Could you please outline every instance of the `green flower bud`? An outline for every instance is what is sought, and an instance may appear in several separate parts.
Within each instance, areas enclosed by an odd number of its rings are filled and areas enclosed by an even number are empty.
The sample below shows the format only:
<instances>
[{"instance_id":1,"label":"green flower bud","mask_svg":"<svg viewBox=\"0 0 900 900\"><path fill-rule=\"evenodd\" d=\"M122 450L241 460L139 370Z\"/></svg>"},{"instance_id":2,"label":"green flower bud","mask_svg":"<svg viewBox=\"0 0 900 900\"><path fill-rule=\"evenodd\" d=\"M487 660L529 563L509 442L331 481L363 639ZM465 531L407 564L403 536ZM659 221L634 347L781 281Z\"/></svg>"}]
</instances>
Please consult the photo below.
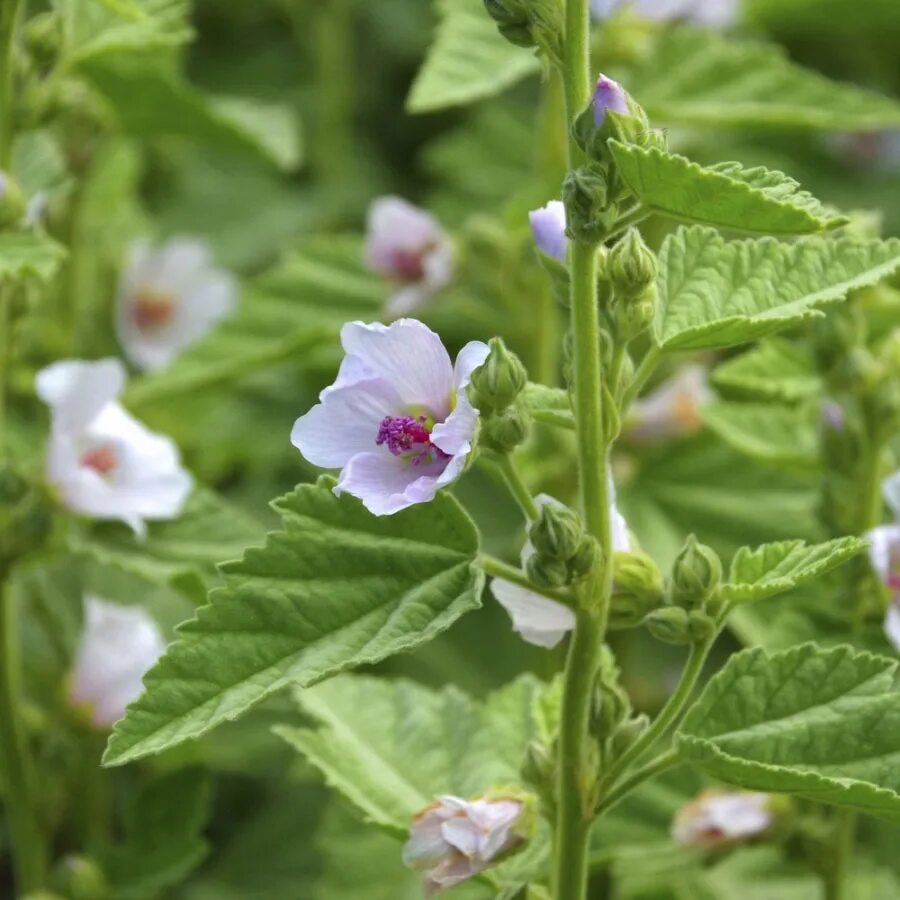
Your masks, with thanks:
<instances>
[{"instance_id":1,"label":"green flower bud","mask_svg":"<svg viewBox=\"0 0 900 900\"><path fill-rule=\"evenodd\" d=\"M527 371L518 356L507 349L502 339L496 336L489 341L490 352L485 362L472 373L468 390L470 399L475 408L482 412L492 412L504 410L511 405L527 383Z\"/></svg>"},{"instance_id":2,"label":"green flower bud","mask_svg":"<svg viewBox=\"0 0 900 900\"><path fill-rule=\"evenodd\" d=\"M644 144L650 129L646 114L638 103L616 82L600 73L590 104L576 118L573 128L573 135L576 142L590 159L603 163L611 159L606 142L611 138L626 143Z\"/></svg>"},{"instance_id":3,"label":"green flower bud","mask_svg":"<svg viewBox=\"0 0 900 900\"><path fill-rule=\"evenodd\" d=\"M658 269L656 257L645 243L638 229L631 226L610 250L607 261L607 273L617 297L621 300L629 301L642 297L655 282Z\"/></svg>"},{"instance_id":4,"label":"green flower bud","mask_svg":"<svg viewBox=\"0 0 900 900\"><path fill-rule=\"evenodd\" d=\"M497 24L500 31L509 41L519 46L529 47L534 46L534 41L531 36L526 4L520 0L484 0L485 9Z\"/></svg>"},{"instance_id":5,"label":"green flower bud","mask_svg":"<svg viewBox=\"0 0 900 900\"><path fill-rule=\"evenodd\" d=\"M94 860L83 856L69 855L62 860L57 871L59 880L67 896L75 900L95 900L108 896L108 890L102 870Z\"/></svg>"},{"instance_id":6,"label":"green flower bud","mask_svg":"<svg viewBox=\"0 0 900 900\"><path fill-rule=\"evenodd\" d=\"M8 174L0 172L0 229L12 225L18 225L23 219L26 207L24 195L18 185Z\"/></svg>"},{"instance_id":7,"label":"green flower bud","mask_svg":"<svg viewBox=\"0 0 900 900\"><path fill-rule=\"evenodd\" d=\"M569 561L570 580L576 580L586 576L602 561L602 552L599 543L591 535L584 535L574 555Z\"/></svg>"},{"instance_id":8,"label":"green flower bud","mask_svg":"<svg viewBox=\"0 0 900 900\"><path fill-rule=\"evenodd\" d=\"M615 205L609 202L606 173L602 169L582 167L569 173L563 183L562 195L566 210L567 232L572 239L580 243L589 244L599 243L609 232L615 220L617 212Z\"/></svg>"},{"instance_id":9,"label":"green flower bud","mask_svg":"<svg viewBox=\"0 0 900 900\"><path fill-rule=\"evenodd\" d=\"M643 713L630 718L621 723L613 734L611 744L614 757L620 756L648 729L650 722L649 717Z\"/></svg>"},{"instance_id":10,"label":"green flower bud","mask_svg":"<svg viewBox=\"0 0 900 900\"><path fill-rule=\"evenodd\" d=\"M35 64L42 69L48 68L56 61L62 41L62 23L59 15L54 12L44 12L31 17L27 22L24 29L24 37L27 50Z\"/></svg>"},{"instance_id":11,"label":"green flower bud","mask_svg":"<svg viewBox=\"0 0 900 900\"><path fill-rule=\"evenodd\" d=\"M532 582L539 587L561 587L569 583L569 570L565 561L545 557L536 552L527 560L525 567L527 575Z\"/></svg>"},{"instance_id":12,"label":"green flower bud","mask_svg":"<svg viewBox=\"0 0 900 900\"><path fill-rule=\"evenodd\" d=\"M555 762L553 753L542 743L538 741L532 741L527 744L525 756L521 770L521 777L525 783L534 787L542 799L550 798L554 795L555 777Z\"/></svg>"},{"instance_id":13,"label":"green flower bud","mask_svg":"<svg viewBox=\"0 0 900 900\"><path fill-rule=\"evenodd\" d=\"M700 643L712 637L716 629L716 625L711 616L700 610L691 610L688 615L689 623L689 632L694 642Z\"/></svg>"},{"instance_id":14,"label":"green flower bud","mask_svg":"<svg viewBox=\"0 0 900 900\"><path fill-rule=\"evenodd\" d=\"M678 606L687 609L700 606L711 597L721 581L722 567L718 555L708 546L698 543L694 535L690 535L676 559L673 567L671 587L672 593L672 602Z\"/></svg>"},{"instance_id":15,"label":"green flower bud","mask_svg":"<svg viewBox=\"0 0 900 900\"><path fill-rule=\"evenodd\" d=\"M616 329L620 340L627 342L633 340L647 330L652 324L656 315L657 301L657 294L656 287L652 286L640 298L627 302L620 301L616 303L615 312Z\"/></svg>"},{"instance_id":16,"label":"green flower bud","mask_svg":"<svg viewBox=\"0 0 900 900\"><path fill-rule=\"evenodd\" d=\"M574 557L580 548L584 532L580 517L570 508L553 504L546 504L541 509L538 518L530 527L529 536L537 552L543 556L557 560L566 561Z\"/></svg>"},{"instance_id":17,"label":"green flower bud","mask_svg":"<svg viewBox=\"0 0 900 900\"><path fill-rule=\"evenodd\" d=\"M618 552L614 553L613 600L628 598L641 610L643 615L662 604L664 599L664 590L661 572L652 558L642 551L628 552Z\"/></svg>"},{"instance_id":18,"label":"green flower bud","mask_svg":"<svg viewBox=\"0 0 900 900\"><path fill-rule=\"evenodd\" d=\"M561 52L561 36L563 32L563 9L559 0L484 0L486 10L495 21L501 34L514 45L525 47L537 47L559 60Z\"/></svg>"},{"instance_id":19,"label":"green flower bud","mask_svg":"<svg viewBox=\"0 0 900 900\"><path fill-rule=\"evenodd\" d=\"M654 610L647 615L644 620L650 632L654 637L663 642L678 645L690 644L694 641L690 631L689 617L686 610L677 606L668 606Z\"/></svg>"},{"instance_id":20,"label":"green flower bud","mask_svg":"<svg viewBox=\"0 0 900 900\"><path fill-rule=\"evenodd\" d=\"M482 446L497 453L504 454L508 453L525 440L528 434L530 421L524 412L513 406L503 412L488 416L481 422L479 442Z\"/></svg>"}]
</instances>

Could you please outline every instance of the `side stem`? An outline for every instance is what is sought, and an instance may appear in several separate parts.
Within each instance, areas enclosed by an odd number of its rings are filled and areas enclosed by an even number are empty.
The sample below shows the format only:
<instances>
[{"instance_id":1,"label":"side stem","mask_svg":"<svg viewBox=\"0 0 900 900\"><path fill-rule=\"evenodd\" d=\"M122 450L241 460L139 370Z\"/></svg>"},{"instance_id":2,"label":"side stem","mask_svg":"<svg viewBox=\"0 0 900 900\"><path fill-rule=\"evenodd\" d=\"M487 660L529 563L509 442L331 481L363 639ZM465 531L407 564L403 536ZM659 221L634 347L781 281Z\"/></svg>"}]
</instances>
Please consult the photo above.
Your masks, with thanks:
<instances>
[{"instance_id":1,"label":"side stem","mask_svg":"<svg viewBox=\"0 0 900 900\"><path fill-rule=\"evenodd\" d=\"M10 167L14 126L12 111L14 91L14 66L15 32L23 0L0 0L0 169L6 170Z\"/></svg>"}]
</instances>

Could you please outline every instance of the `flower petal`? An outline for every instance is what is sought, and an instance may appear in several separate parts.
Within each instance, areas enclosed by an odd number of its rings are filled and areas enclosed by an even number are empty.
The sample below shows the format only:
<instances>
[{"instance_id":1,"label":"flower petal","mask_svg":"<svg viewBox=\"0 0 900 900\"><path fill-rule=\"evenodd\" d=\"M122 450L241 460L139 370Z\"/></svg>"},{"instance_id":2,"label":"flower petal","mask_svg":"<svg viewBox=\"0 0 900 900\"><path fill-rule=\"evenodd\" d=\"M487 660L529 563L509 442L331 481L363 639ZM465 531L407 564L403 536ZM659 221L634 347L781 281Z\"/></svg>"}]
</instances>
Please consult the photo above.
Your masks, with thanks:
<instances>
[{"instance_id":1,"label":"flower petal","mask_svg":"<svg viewBox=\"0 0 900 900\"><path fill-rule=\"evenodd\" d=\"M374 200L369 208L367 219L367 236L365 254L367 265L375 271L388 276L395 276L395 256L397 251L416 252L443 238L443 234L435 217L398 196L384 196Z\"/></svg>"},{"instance_id":2,"label":"flower petal","mask_svg":"<svg viewBox=\"0 0 900 900\"><path fill-rule=\"evenodd\" d=\"M495 578L491 582L491 590L498 602L506 609L512 620L514 630L527 642L540 647L549 648L555 646L575 625L574 613L563 605L504 579Z\"/></svg>"},{"instance_id":3,"label":"flower petal","mask_svg":"<svg viewBox=\"0 0 900 900\"><path fill-rule=\"evenodd\" d=\"M36 390L39 397L52 409L55 426L68 431L80 429L90 423L103 407L115 399L123 390L126 377L124 367L117 359L108 358L96 361L68 360L55 363L39 371L36 378Z\"/></svg>"},{"instance_id":4,"label":"flower petal","mask_svg":"<svg viewBox=\"0 0 900 900\"><path fill-rule=\"evenodd\" d=\"M867 532L864 536L871 544L868 551L871 565L883 583L888 584L891 575L900 568L900 524L891 524L879 526Z\"/></svg>"},{"instance_id":5,"label":"flower petal","mask_svg":"<svg viewBox=\"0 0 900 900\"><path fill-rule=\"evenodd\" d=\"M900 471L897 472L885 479L882 486L883 494L886 502L894 514L899 524L900 522Z\"/></svg>"},{"instance_id":6,"label":"flower petal","mask_svg":"<svg viewBox=\"0 0 900 900\"><path fill-rule=\"evenodd\" d=\"M542 207L529 212L529 220L536 245L540 251L562 263L566 262L568 246L568 239L566 235L566 214L564 204L558 200L552 200Z\"/></svg>"},{"instance_id":7,"label":"flower petal","mask_svg":"<svg viewBox=\"0 0 900 900\"><path fill-rule=\"evenodd\" d=\"M375 516L391 515L414 504L432 500L440 487L439 477L444 471L444 463L435 463L418 466L411 465L408 461L393 455L386 449L375 452L359 453L347 463L334 490L336 494L346 492L360 499L368 510Z\"/></svg>"},{"instance_id":8,"label":"flower petal","mask_svg":"<svg viewBox=\"0 0 900 900\"><path fill-rule=\"evenodd\" d=\"M900 653L900 603L896 597L888 606L884 620L884 631L887 638L896 650Z\"/></svg>"},{"instance_id":9,"label":"flower petal","mask_svg":"<svg viewBox=\"0 0 900 900\"><path fill-rule=\"evenodd\" d=\"M485 362L490 352L490 348L486 343L479 341L472 341L464 345L457 356L454 368L454 382L458 397L469 384L472 372Z\"/></svg>"}]
</instances>

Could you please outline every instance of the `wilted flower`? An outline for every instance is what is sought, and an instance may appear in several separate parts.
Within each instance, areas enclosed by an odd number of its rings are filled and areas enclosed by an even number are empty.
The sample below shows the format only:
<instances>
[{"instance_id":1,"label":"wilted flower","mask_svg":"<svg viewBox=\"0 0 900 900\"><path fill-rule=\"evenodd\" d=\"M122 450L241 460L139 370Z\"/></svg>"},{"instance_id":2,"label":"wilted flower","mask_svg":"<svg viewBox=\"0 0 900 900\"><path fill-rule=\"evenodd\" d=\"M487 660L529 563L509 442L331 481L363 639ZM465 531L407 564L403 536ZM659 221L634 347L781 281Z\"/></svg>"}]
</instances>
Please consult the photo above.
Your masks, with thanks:
<instances>
[{"instance_id":1,"label":"wilted flower","mask_svg":"<svg viewBox=\"0 0 900 900\"><path fill-rule=\"evenodd\" d=\"M426 898L451 887L475 875L523 843L525 836L515 830L525 811L525 805L521 800L508 798L465 800L454 796L444 795L414 817L410 831L410 837L403 851L403 861L409 867L425 874L424 890Z\"/></svg>"},{"instance_id":2,"label":"wilted flower","mask_svg":"<svg viewBox=\"0 0 900 900\"><path fill-rule=\"evenodd\" d=\"M474 438L478 413L469 401L466 390L472 371L484 362L490 349L484 342L471 342L461 349L454 367L438 335L416 319L400 319L388 325L353 322L343 326L340 337L346 354L334 384L321 392L320 403L296 421L290 440L314 466L343 469L334 493L346 492L359 498L374 515L389 515L417 503L431 501L440 488L449 484L462 473Z\"/></svg>"},{"instance_id":3,"label":"wilted flower","mask_svg":"<svg viewBox=\"0 0 900 900\"><path fill-rule=\"evenodd\" d=\"M118 605L92 595L86 595L84 629L78 646L69 691L70 702L76 707L88 707L92 724L98 727L108 727L124 715L126 706L142 693L142 677L164 652L165 643L158 627L151 617L140 607Z\"/></svg>"},{"instance_id":4,"label":"wilted flower","mask_svg":"<svg viewBox=\"0 0 900 900\"><path fill-rule=\"evenodd\" d=\"M510 615L514 629L527 643L546 648L554 647L575 625L574 613L567 606L521 586L501 578L494 578L491 582L491 589L495 597ZM616 507L613 494L610 509L613 551L628 551L631 547L631 540L625 520ZM550 505L563 506L558 500L542 493L534 499L539 508ZM529 539L522 548L521 563L524 570L535 549Z\"/></svg>"},{"instance_id":5,"label":"wilted flower","mask_svg":"<svg viewBox=\"0 0 900 900\"><path fill-rule=\"evenodd\" d=\"M46 466L46 480L58 490L62 504L74 512L95 518L121 520L141 536L146 531L144 520L173 519L179 514L191 490L192 478L181 466L177 447L171 439L150 431L115 402L125 383L125 369L117 359L107 359L93 362L70 360L55 363L39 372L36 381L37 394L51 409L51 430Z\"/></svg>"},{"instance_id":6,"label":"wilted flower","mask_svg":"<svg viewBox=\"0 0 900 900\"><path fill-rule=\"evenodd\" d=\"M562 263L566 262L568 239L566 235L566 213L564 204L558 200L551 200L543 207L530 211L529 219L535 242L540 251Z\"/></svg>"},{"instance_id":7,"label":"wilted flower","mask_svg":"<svg viewBox=\"0 0 900 900\"><path fill-rule=\"evenodd\" d=\"M878 526L866 533L865 537L870 542L869 557L874 570L892 594L884 622L885 633L896 649L900 650L900 470L883 482L883 494L886 502L895 515L895 523Z\"/></svg>"},{"instance_id":8,"label":"wilted flower","mask_svg":"<svg viewBox=\"0 0 900 900\"><path fill-rule=\"evenodd\" d=\"M601 73L595 87L593 102L594 124L598 127L602 125L606 117L607 110L627 116L630 112L626 93L620 84Z\"/></svg>"},{"instance_id":9,"label":"wilted flower","mask_svg":"<svg viewBox=\"0 0 900 900\"><path fill-rule=\"evenodd\" d=\"M164 368L186 347L209 333L215 324L236 307L237 284L230 274L212 266L208 246L199 240L176 236L157 250L142 240L133 245L120 281L117 305L117 332L128 359L141 370L154 371Z\"/></svg>"},{"instance_id":10,"label":"wilted flower","mask_svg":"<svg viewBox=\"0 0 900 900\"><path fill-rule=\"evenodd\" d=\"M770 794L740 791L729 792L710 789L703 791L693 800L681 808L676 815L672 827L672 837L678 844L699 849L710 849L753 838L769 828L775 821Z\"/></svg>"},{"instance_id":11,"label":"wilted flower","mask_svg":"<svg viewBox=\"0 0 900 900\"><path fill-rule=\"evenodd\" d=\"M420 307L435 294L450 283L453 273L453 258L452 245L434 216L398 197L386 196L375 199L369 209L367 220L367 236L365 250L366 263L372 270L384 276L396 285L397 289L388 302L386 309L391 316L405 315Z\"/></svg>"},{"instance_id":12,"label":"wilted flower","mask_svg":"<svg viewBox=\"0 0 900 900\"><path fill-rule=\"evenodd\" d=\"M628 7L639 17L650 21L665 22L679 20L710 28L726 28L739 20L741 8L741 0L591 0L591 11L594 17L600 19L608 18L620 9Z\"/></svg>"},{"instance_id":13,"label":"wilted flower","mask_svg":"<svg viewBox=\"0 0 900 900\"><path fill-rule=\"evenodd\" d=\"M649 394L637 401L630 410L626 424L627 439L641 443L653 443L694 434L701 428L700 409L713 400L715 395L709 387L705 368L698 365L688 365L683 367L670 379Z\"/></svg>"}]
</instances>

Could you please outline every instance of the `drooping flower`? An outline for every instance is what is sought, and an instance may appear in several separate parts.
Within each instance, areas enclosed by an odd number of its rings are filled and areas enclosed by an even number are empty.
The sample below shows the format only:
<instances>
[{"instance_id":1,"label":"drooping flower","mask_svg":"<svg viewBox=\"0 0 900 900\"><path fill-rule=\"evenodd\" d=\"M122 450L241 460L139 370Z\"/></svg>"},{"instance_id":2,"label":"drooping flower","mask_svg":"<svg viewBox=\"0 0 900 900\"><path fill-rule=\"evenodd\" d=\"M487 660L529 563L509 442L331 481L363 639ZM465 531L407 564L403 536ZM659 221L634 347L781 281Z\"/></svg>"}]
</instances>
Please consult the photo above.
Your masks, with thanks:
<instances>
[{"instance_id":1,"label":"drooping flower","mask_svg":"<svg viewBox=\"0 0 900 900\"><path fill-rule=\"evenodd\" d=\"M165 644L161 632L152 618L140 607L119 605L87 594L84 599L85 614L84 629L79 642L69 690L69 699L73 706L87 708L92 724L99 728L108 727L124 715L126 706L142 693L142 677L164 652Z\"/></svg>"},{"instance_id":2,"label":"drooping flower","mask_svg":"<svg viewBox=\"0 0 900 900\"><path fill-rule=\"evenodd\" d=\"M699 849L709 849L735 843L755 837L771 827L776 817L772 807L772 798L766 793L707 789L678 811L672 824L672 836L675 842L683 846Z\"/></svg>"},{"instance_id":3,"label":"drooping flower","mask_svg":"<svg viewBox=\"0 0 900 900\"><path fill-rule=\"evenodd\" d=\"M416 503L427 502L462 473L472 446L479 412L470 404L466 390L472 371L484 362L490 349L484 342L471 342L462 348L454 366L438 335L416 319L400 319L389 325L354 322L345 324L340 334L345 356L334 384L322 391L319 403L295 422L290 440L309 462L320 467L343 469L334 492L356 495L374 515L390 515Z\"/></svg>"},{"instance_id":4,"label":"drooping flower","mask_svg":"<svg viewBox=\"0 0 900 900\"><path fill-rule=\"evenodd\" d=\"M562 263L566 262L568 239L566 235L566 215L564 203L558 200L551 200L543 207L530 211L529 220L536 245L541 252L557 260Z\"/></svg>"},{"instance_id":5,"label":"drooping flower","mask_svg":"<svg viewBox=\"0 0 900 900\"><path fill-rule=\"evenodd\" d=\"M386 312L392 317L406 315L421 307L438 292L449 284L453 275L453 252L451 243L434 216L398 197L384 196L373 201L368 211L365 256L368 267L390 281L397 288L386 305Z\"/></svg>"},{"instance_id":6,"label":"drooping flower","mask_svg":"<svg viewBox=\"0 0 900 900\"><path fill-rule=\"evenodd\" d=\"M202 240L176 236L156 250L143 240L133 245L120 280L117 304L117 333L129 362L141 370L156 371L165 368L183 349L209 333L216 323L233 311L237 301L237 284L229 273L213 267L208 246Z\"/></svg>"},{"instance_id":7,"label":"drooping flower","mask_svg":"<svg viewBox=\"0 0 900 900\"><path fill-rule=\"evenodd\" d=\"M620 9L629 8L638 17L649 21L666 22L679 20L709 28L725 28L734 24L739 20L741 11L741 0L591 0L591 12L596 19L607 19Z\"/></svg>"},{"instance_id":8,"label":"drooping flower","mask_svg":"<svg viewBox=\"0 0 900 900\"><path fill-rule=\"evenodd\" d=\"M619 83L600 73L595 88L593 102L594 124L599 128L605 120L607 110L623 115L629 115L630 111L626 93Z\"/></svg>"},{"instance_id":9,"label":"drooping flower","mask_svg":"<svg viewBox=\"0 0 900 900\"><path fill-rule=\"evenodd\" d=\"M172 440L149 430L124 410L116 401L125 384L125 370L118 360L106 359L92 362L69 360L55 363L39 372L36 381L37 394L51 408L51 429L46 465L46 479L58 491L62 504L74 512L94 518L120 520L126 523L139 535L145 534L145 520L174 519L180 512L192 488L192 478L181 465L177 447Z\"/></svg>"},{"instance_id":10,"label":"drooping flower","mask_svg":"<svg viewBox=\"0 0 900 900\"><path fill-rule=\"evenodd\" d=\"M426 898L451 887L479 873L503 856L522 844L526 837L515 828L523 817L525 806L521 800L501 797L494 799L481 798L471 801L444 794L414 817L410 830L410 837L403 851L403 861L408 867L425 875L424 890Z\"/></svg>"},{"instance_id":11,"label":"drooping flower","mask_svg":"<svg viewBox=\"0 0 900 900\"><path fill-rule=\"evenodd\" d=\"M637 401L630 410L625 427L626 438L637 443L654 443L691 435L699 431L702 425L700 409L713 400L715 395L709 387L705 368L698 365L685 365L671 378L649 394Z\"/></svg>"},{"instance_id":12,"label":"drooping flower","mask_svg":"<svg viewBox=\"0 0 900 900\"><path fill-rule=\"evenodd\" d=\"M491 582L491 591L511 617L513 628L527 643L546 648L553 648L576 625L573 611L563 604L502 578L494 578ZM610 479L611 495L610 518L613 550L626 552L631 549L631 540L625 520L616 507L614 493ZM542 493L534 499L539 509L549 505L563 506L557 499ZM524 571L529 559L535 551L531 541L527 540L521 552L521 564Z\"/></svg>"},{"instance_id":13,"label":"drooping flower","mask_svg":"<svg viewBox=\"0 0 900 900\"><path fill-rule=\"evenodd\" d=\"M891 601L888 606L884 622L884 628L886 635L895 648L900 652L900 470L883 482L883 494L887 504L894 514L896 522L876 527L865 534L865 538L870 542L869 557L873 569L891 593Z\"/></svg>"}]
</instances>

